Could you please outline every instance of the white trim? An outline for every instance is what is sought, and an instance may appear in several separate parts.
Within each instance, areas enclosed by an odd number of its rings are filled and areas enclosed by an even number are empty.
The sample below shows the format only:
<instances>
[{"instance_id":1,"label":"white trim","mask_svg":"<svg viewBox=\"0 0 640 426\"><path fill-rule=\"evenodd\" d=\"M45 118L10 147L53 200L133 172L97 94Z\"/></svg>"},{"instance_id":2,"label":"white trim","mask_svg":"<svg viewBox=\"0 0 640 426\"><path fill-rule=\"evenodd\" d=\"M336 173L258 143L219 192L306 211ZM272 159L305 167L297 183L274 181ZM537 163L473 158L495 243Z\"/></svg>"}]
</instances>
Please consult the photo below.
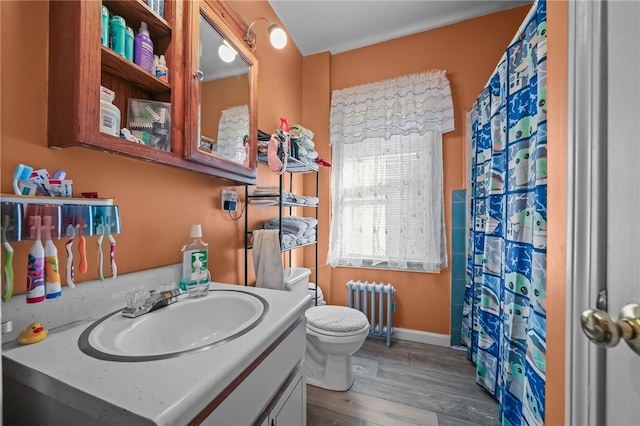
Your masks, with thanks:
<instances>
[{"instance_id":1,"label":"white trim","mask_svg":"<svg viewBox=\"0 0 640 426\"><path fill-rule=\"evenodd\" d=\"M393 339L397 339L402 340L439 346L447 347L451 347L451 336L448 334L440 334L416 330L400 328L394 328Z\"/></svg>"},{"instance_id":2,"label":"white trim","mask_svg":"<svg viewBox=\"0 0 640 426\"><path fill-rule=\"evenodd\" d=\"M606 14L604 1L572 1L568 3L569 26L568 42L567 167L567 232L566 305L565 330L566 334L565 361L565 420L566 425L594 426L604 424L604 351L590 344L582 332L579 319L584 310L596 307L598 291L606 286L606 266L602 259L606 259L606 201L606 163L606 59L605 35L606 31Z\"/></svg>"}]
</instances>

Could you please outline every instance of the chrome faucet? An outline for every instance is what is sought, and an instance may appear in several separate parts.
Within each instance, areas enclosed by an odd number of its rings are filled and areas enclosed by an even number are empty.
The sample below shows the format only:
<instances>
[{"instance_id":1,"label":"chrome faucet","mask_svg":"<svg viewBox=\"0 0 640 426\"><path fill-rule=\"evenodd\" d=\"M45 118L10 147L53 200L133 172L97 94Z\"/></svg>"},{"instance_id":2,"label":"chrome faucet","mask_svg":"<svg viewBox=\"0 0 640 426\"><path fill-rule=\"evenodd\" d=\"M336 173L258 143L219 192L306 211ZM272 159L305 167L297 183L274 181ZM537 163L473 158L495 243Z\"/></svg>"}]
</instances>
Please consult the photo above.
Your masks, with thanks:
<instances>
[{"instance_id":1,"label":"chrome faucet","mask_svg":"<svg viewBox=\"0 0 640 426\"><path fill-rule=\"evenodd\" d=\"M162 291L152 290L149 292L143 290L134 292L128 296L127 305L122 312L122 316L130 318L135 318L171 304L178 301L178 296L184 292L178 288Z\"/></svg>"}]
</instances>

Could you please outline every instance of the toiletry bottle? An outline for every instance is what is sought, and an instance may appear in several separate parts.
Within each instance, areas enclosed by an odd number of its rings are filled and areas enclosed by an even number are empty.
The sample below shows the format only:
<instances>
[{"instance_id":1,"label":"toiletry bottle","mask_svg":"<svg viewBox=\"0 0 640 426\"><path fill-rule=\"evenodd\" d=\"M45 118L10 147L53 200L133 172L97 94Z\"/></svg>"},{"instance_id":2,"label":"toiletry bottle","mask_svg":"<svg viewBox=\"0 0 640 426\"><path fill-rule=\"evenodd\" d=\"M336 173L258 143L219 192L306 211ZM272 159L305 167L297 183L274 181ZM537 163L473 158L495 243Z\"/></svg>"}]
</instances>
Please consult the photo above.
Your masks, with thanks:
<instances>
[{"instance_id":1,"label":"toiletry bottle","mask_svg":"<svg viewBox=\"0 0 640 426\"><path fill-rule=\"evenodd\" d=\"M157 9L156 11L159 16L163 18L164 16L164 0L158 0L157 3Z\"/></svg>"},{"instance_id":2,"label":"toiletry bottle","mask_svg":"<svg viewBox=\"0 0 640 426\"><path fill-rule=\"evenodd\" d=\"M127 26L126 28L125 37L125 55L126 59L132 62L134 61L134 33L132 28Z\"/></svg>"},{"instance_id":3,"label":"toiletry bottle","mask_svg":"<svg viewBox=\"0 0 640 426\"><path fill-rule=\"evenodd\" d=\"M121 16L113 15L110 21L111 47L112 50L119 55L125 57L125 45L126 23L124 19Z\"/></svg>"},{"instance_id":4,"label":"toiletry bottle","mask_svg":"<svg viewBox=\"0 0 640 426\"><path fill-rule=\"evenodd\" d=\"M164 81L168 81L168 69L166 63L166 61L164 55L160 55L158 62L155 69L156 77Z\"/></svg>"},{"instance_id":5,"label":"toiletry bottle","mask_svg":"<svg viewBox=\"0 0 640 426\"><path fill-rule=\"evenodd\" d=\"M62 296L61 295L61 283L59 271L59 265L57 253L57 249L51 238L52 222L52 216L44 216L43 221L45 244L44 243L45 279L45 284L46 298L50 299Z\"/></svg>"},{"instance_id":6,"label":"toiletry bottle","mask_svg":"<svg viewBox=\"0 0 640 426\"><path fill-rule=\"evenodd\" d=\"M34 238L34 242L28 253L27 289L26 297L28 303L35 303L42 302L45 298L44 263L45 251L41 241L41 216L33 216L30 223L32 238Z\"/></svg>"},{"instance_id":7,"label":"toiletry bottle","mask_svg":"<svg viewBox=\"0 0 640 426\"><path fill-rule=\"evenodd\" d=\"M134 62L148 72L153 73L153 44L148 31L146 22L142 21L138 34L135 36L134 45Z\"/></svg>"},{"instance_id":8,"label":"toiletry bottle","mask_svg":"<svg viewBox=\"0 0 640 426\"><path fill-rule=\"evenodd\" d=\"M180 287L186 290L185 283L193 279L197 280L202 272L204 270L208 269L208 244L202 241L202 232L200 223L192 225L190 234L191 240L183 246L182 250L183 256L183 268L182 279L180 283Z\"/></svg>"},{"instance_id":9,"label":"toiletry bottle","mask_svg":"<svg viewBox=\"0 0 640 426\"><path fill-rule=\"evenodd\" d=\"M105 46L105 47L109 47L109 11L106 6L102 5L101 18L101 44Z\"/></svg>"}]
</instances>

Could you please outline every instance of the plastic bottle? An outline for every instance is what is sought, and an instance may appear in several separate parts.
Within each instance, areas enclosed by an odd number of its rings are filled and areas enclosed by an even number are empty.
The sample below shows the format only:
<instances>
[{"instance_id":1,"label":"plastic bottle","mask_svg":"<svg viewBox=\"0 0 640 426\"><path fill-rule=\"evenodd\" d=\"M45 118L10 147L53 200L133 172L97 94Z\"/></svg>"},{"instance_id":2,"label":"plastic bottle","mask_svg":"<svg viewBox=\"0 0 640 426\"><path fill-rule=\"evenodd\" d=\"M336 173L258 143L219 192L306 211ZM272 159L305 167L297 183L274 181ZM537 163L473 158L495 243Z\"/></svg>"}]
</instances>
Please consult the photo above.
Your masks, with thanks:
<instances>
[{"instance_id":1,"label":"plastic bottle","mask_svg":"<svg viewBox=\"0 0 640 426\"><path fill-rule=\"evenodd\" d=\"M33 244L29 251L28 256L27 287L27 291L26 295L27 303L35 303L42 302L45 298L44 263L45 251L41 241L41 216L34 216L30 224L32 235L35 233L35 239Z\"/></svg>"},{"instance_id":2,"label":"plastic bottle","mask_svg":"<svg viewBox=\"0 0 640 426\"><path fill-rule=\"evenodd\" d=\"M156 9L157 14L161 17L164 17L164 0L158 0L157 3L157 11Z\"/></svg>"},{"instance_id":3,"label":"plastic bottle","mask_svg":"<svg viewBox=\"0 0 640 426\"><path fill-rule=\"evenodd\" d=\"M132 28L127 26L126 28L125 37L125 55L126 59L132 62L133 62L134 58L134 33Z\"/></svg>"},{"instance_id":4,"label":"plastic bottle","mask_svg":"<svg viewBox=\"0 0 640 426\"><path fill-rule=\"evenodd\" d=\"M46 298L50 299L62 296L61 295L61 283L59 271L59 265L57 253L57 249L51 238L52 222L52 216L44 216L43 221L45 244L44 243L45 281Z\"/></svg>"},{"instance_id":5,"label":"plastic bottle","mask_svg":"<svg viewBox=\"0 0 640 426\"><path fill-rule=\"evenodd\" d=\"M157 78L164 81L168 81L168 69L166 63L166 61L164 55L160 55L158 62L155 69L155 73Z\"/></svg>"},{"instance_id":6,"label":"plastic bottle","mask_svg":"<svg viewBox=\"0 0 640 426\"><path fill-rule=\"evenodd\" d=\"M202 232L200 223L192 225L190 234L191 240L183 246L182 250L183 256L183 267L182 278L180 282L180 288L186 291L186 282L195 280L199 280L202 276L207 276L206 270L208 269L208 244L202 241Z\"/></svg>"},{"instance_id":7,"label":"plastic bottle","mask_svg":"<svg viewBox=\"0 0 640 426\"><path fill-rule=\"evenodd\" d=\"M148 31L146 22L142 21L138 34L135 36L134 45L134 62L148 72L153 73L153 59L154 55L153 50L153 44Z\"/></svg>"},{"instance_id":8,"label":"plastic bottle","mask_svg":"<svg viewBox=\"0 0 640 426\"><path fill-rule=\"evenodd\" d=\"M111 48L114 52L124 57L125 55L125 45L126 23L124 19L120 16L115 15L110 19Z\"/></svg>"},{"instance_id":9,"label":"plastic bottle","mask_svg":"<svg viewBox=\"0 0 640 426\"><path fill-rule=\"evenodd\" d=\"M105 47L109 47L109 12L108 8L103 5L101 13L101 42Z\"/></svg>"}]
</instances>

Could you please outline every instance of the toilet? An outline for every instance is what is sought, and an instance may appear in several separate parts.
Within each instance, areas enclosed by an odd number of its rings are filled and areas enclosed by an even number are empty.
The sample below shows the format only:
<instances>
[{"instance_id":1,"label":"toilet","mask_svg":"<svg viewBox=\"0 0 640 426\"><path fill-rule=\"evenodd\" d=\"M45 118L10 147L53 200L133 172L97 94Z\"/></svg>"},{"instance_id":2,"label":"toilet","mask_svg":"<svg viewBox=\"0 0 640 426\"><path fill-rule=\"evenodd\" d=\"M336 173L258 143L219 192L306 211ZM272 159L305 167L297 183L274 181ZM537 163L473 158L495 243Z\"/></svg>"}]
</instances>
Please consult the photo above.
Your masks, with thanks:
<instances>
[{"instance_id":1,"label":"toilet","mask_svg":"<svg viewBox=\"0 0 640 426\"><path fill-rule=\"evenodd\" d=\"M343 306L325 305L318 304L307 309L305 313L307 324L306 329L307 343L305 363L305 372L307 383L325 389L337 391L346 391L352 386L354 379L352 356L363 344L369 332L370 325L366 316L358 310ZM284 273L285 288L289 291L299 293L303 298L309 291L309 280L310 270L306 268L285 268ZM320 299L320 287L317 299Z\"/></svg>"}]
</instances>

